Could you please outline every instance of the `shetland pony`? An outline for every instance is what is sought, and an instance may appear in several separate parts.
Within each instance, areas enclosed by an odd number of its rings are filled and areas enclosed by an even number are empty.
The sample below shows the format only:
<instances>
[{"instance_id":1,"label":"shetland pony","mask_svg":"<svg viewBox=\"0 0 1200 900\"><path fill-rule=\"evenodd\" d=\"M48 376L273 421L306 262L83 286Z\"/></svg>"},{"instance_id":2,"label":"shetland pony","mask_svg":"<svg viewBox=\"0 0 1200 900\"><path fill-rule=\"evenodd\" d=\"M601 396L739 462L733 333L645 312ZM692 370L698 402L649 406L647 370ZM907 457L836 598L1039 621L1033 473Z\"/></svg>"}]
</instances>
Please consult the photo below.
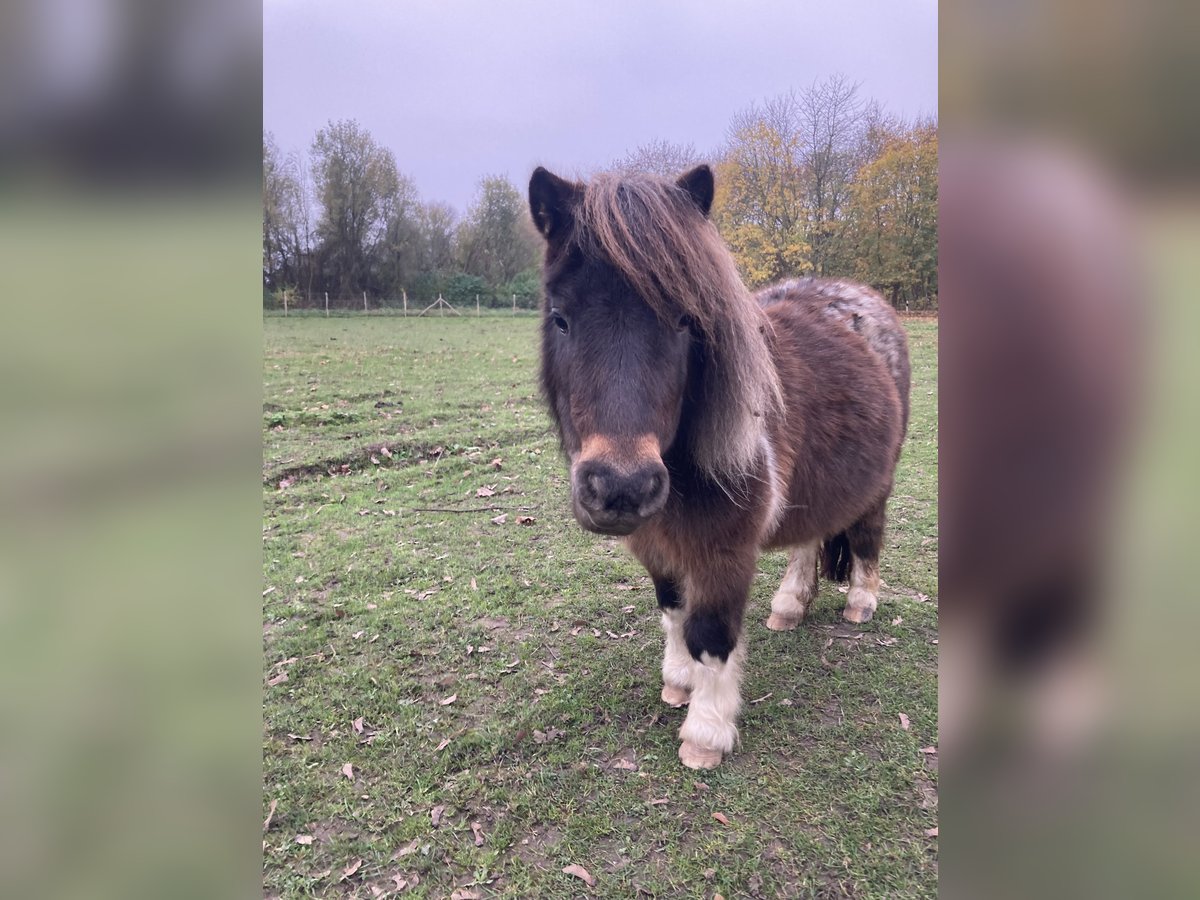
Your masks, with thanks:
<instances>
[{"instance_id":1,"label":"shetland pony","mask_svg":"<svg viewBox=\"0 0 1200 900\"><path fill-rule=\"evenodd\" d=\"M680 732L679 759L690 768L714 768L735 746L744 656L743 619L759 552L787 548L790 561L766 623L773 630L795 629L817 592L818 561L826 577L850 582L844 618L857 623L869 621L876 607L884 516L908 416L909 365L904 331L889 305L868 288L842 281L793 280L751 295L739 278L733 258L708 217L715 189L711 169L702 165L674 180L645 176L599 175L587 184L564 180L539 167L530 178L529 199L532 218L545 240L541 385L569 464L573 515L585 529L622 537L653 579L665 634L662 700L673 706L690 705Z\"/></svg>"}]
</instances>

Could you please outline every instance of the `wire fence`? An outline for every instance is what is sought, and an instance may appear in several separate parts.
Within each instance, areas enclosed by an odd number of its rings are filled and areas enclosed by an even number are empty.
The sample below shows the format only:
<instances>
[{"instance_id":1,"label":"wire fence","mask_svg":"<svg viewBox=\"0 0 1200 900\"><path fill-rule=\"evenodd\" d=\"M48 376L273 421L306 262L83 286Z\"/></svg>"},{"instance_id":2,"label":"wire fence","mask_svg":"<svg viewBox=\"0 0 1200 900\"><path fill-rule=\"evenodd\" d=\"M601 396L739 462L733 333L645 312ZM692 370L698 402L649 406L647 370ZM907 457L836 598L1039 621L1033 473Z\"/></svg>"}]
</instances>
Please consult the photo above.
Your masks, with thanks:
<instances>
[{"instance_id":1,"label":"wire fence","mask_svg":"<svg viewBox=\"0 0 1200 900\"><path fill-rule=\"evenodd\" d=\"M341 317L371 315L404 317L455 316L468 317L533 315L538 311L536 302L512 293L509 304L496 305L493 297L476 296L473 303L451 303L440 294L432 300L409 297L405 291L400 298L373 298L363 291L361 305L345 298L331 299L327 293L317 298L301 300L284 295L278 304L264 305L263 314L269 317Z\"/></svg>"}]
</instances>

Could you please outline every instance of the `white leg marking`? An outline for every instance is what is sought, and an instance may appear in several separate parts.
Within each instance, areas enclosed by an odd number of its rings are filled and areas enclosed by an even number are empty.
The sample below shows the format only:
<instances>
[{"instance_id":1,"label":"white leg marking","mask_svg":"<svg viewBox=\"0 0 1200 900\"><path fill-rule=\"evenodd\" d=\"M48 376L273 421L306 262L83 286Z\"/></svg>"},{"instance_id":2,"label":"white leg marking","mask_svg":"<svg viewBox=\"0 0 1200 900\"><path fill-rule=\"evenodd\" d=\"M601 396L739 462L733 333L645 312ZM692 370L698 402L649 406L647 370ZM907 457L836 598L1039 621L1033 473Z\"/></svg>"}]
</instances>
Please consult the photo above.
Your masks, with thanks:
<instances>
[{"instance_id":1,"label":"white leg marking","mask_svg":"<svg viewBox=\"0 0 1200 900\"><path fill-rule=\"evenodd\" d=\"M740 683L745 653L745 642L740 638L726 662L704 654L701 662L692 661L692 696L688 714L678 734L682 742L679 753L682 764L691 768L712 768L719 764L724 754L731 752L738 739L736 720L740 707Z\"/></svg>"},{"instance_id":2,"label":"white leg marking","mask_svg":"<svg viewBox=\"0 0 1200 900\"><path fill-rule=\"evenodd\" d=\"M877 599L880 581L877 563L869 563L853 555L850 577L850 585L843 617L848 621L856 623L865 623L872 618L877 606Z\"/></svg>"},{"instance_id":3,"label":"white leg marking","mask_svg":"<svg viewBox=\"0 0 1200 900\"><path fill-rule=\"evenodd\" d=\"M662 670L663 678L662 701L677 708L689 702L691 688L691 672L694 661L688 652L683 635L684 611L680 608L664 611L662 617L662 625L665 635L665 647Z\"/></svg>"},{"instance_id":4,"label":"white leg marking","mask_svg":"<svg viewBox=\"0 0 1200 900\"><path fill-rule=\"evenodd\" d=\"M792 548L787 569L780 586L771 601L771 614L765 623L769 629L778 631L793 630L803 619L809 605L816 593L816 565L819 541Z\"/></svg>"}]
</instances>

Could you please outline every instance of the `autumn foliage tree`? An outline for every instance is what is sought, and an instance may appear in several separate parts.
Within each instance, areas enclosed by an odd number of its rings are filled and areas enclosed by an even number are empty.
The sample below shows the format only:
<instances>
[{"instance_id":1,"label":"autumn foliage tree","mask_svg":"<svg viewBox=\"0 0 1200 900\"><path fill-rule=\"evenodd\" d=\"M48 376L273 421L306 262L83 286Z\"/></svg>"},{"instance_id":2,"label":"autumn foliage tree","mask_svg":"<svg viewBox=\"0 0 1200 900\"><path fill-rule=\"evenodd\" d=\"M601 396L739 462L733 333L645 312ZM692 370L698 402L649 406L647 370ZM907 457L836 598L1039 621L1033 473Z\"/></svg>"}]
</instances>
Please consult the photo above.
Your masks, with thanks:
<instances>
[{"instance_id":1,"label":"autumn foliage tree","mask_svg":"<svg viewBox=\"0 0 1200 900\"><path fill-rule=\"evenodd\" d=\"M865 163L858 172L851 191L846 228L850 244L856 248L851 275L881 289L897 307L921 307L937 295L937 268L938 136L934 122L921 122L910 128L897 131L884 143L878 156Z\"/></svg>"}]
</instances>

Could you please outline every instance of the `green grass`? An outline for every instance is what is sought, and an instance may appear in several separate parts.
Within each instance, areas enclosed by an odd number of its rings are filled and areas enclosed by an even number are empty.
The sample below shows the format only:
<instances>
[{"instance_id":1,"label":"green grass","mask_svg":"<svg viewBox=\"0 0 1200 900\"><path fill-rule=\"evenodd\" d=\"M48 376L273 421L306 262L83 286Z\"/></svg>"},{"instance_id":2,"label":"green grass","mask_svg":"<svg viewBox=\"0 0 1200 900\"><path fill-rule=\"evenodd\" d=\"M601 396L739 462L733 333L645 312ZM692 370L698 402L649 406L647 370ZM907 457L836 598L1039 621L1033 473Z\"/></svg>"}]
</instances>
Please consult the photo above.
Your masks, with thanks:
<instances>
[{"instance_id":1,"label":"green grass","mask_svg":"<svg viewBox=\"0 0 1200 900\"><path fill-rule=\"evenodd\" d=\"M652 585L619 542L584 533L569 516L566 473L536 391L535 319L265 318L264 479L264 681L264 751L264 817L276 805L264 838L264 892L279 897L404 895L448 898L457 889L489 897L933 896L937 886L936 796L937 756L919 750L937 742L936 322L909 322L914 368L912 423L891 506L880 606L873 622L861 628L841 624L842 595L827 583L803 628L783 635L761 626L786 561L780 552L762 557L748 616L746 701L740 749L713 772L694 773L678 763L676 732L684 714L659 702L661 637ZM579 863L597 878L594 889L560 870Z\"/></svg>"}]
</instances>

